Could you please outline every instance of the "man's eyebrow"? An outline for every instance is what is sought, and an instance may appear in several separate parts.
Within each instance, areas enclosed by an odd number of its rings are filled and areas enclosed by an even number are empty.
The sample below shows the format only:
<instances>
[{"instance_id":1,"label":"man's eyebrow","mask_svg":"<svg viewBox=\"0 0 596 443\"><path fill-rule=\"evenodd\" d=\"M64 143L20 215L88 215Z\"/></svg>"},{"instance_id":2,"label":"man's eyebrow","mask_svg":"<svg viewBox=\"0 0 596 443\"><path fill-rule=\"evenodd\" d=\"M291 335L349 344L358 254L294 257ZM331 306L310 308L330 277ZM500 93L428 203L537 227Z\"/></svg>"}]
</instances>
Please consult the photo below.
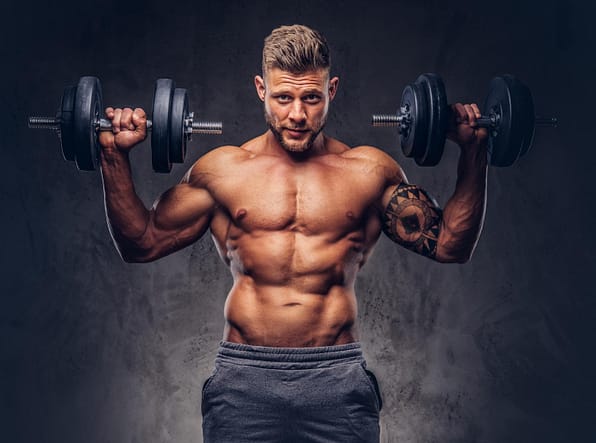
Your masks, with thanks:
<instances>
[{"instance_id":1,"label":"man's eyebrow","mask_svg":"<svg viewBox=\"0 0 596 443\"><path fill-rule=\"evenodd\" d=\"M287 89L282 89L278 90L274 90L270 93L275 96L282 95L294 95L294 91ZM307 89L309 90L301 91L299 95L302 96L315 94L318 95L322 95L322 90L318 89Z\"/></svg>"},{"instance_id":2,"label":"man's eyebrow","mask_svg":"<svg viewBox=\"0 0 596 443\"><path fill-rule=\"evenodd\" d=\"M302 95L314 94L318 94L318 95L322 94L323 91L321 89L315 88L311 88L313 89L308 89L304 91Z\"/></svg>"}]
</instances>

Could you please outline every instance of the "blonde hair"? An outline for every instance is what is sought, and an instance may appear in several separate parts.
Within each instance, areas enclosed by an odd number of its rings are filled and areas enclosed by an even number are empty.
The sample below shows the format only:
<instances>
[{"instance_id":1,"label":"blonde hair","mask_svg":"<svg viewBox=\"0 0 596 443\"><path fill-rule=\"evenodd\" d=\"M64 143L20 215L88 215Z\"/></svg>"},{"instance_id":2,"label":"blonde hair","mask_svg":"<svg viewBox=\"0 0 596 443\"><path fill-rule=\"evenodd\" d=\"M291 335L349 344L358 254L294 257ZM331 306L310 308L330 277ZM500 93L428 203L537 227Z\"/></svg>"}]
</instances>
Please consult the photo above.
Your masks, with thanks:
<instances>
[{"instance_id":1,"label":"blonde hair","mask_svg":"<svg viewBox=\"0 0 596 443\"><path fill-rule=\"evenodd\" d=\"M265 39L262 56L262 72L264 76L271 68L277 68L295 74L322 69L330 69L330 58L329 49L325 37L317 31L302 25L294 25L290 26L282 26L273 30L269 36Z\"/></svg>"}]
</instances>

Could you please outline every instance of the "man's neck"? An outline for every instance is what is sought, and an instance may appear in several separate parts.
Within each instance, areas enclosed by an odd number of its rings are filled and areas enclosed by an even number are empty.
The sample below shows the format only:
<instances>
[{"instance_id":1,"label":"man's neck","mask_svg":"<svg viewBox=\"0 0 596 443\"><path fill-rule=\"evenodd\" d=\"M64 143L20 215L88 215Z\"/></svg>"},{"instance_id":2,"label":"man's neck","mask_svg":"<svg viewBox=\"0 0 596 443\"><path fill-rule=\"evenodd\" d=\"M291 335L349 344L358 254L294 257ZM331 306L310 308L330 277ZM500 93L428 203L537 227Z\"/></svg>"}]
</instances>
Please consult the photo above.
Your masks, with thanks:
<instances>
[{"instance_id":1,"label":"man's neck","mask_svg":"<svg viewBox=\"0 0 596 443\"><path fill-rule=\"evenodd\" d=\"M271 130L268 130L264 135L265 142L263 152L284 157L295 162L303 162L315 157L327 154L327 137L321 132L314 141L312 145L309 149L300 152L292 151L284 148L277 139Z\"/></svg>"}]
</instances>

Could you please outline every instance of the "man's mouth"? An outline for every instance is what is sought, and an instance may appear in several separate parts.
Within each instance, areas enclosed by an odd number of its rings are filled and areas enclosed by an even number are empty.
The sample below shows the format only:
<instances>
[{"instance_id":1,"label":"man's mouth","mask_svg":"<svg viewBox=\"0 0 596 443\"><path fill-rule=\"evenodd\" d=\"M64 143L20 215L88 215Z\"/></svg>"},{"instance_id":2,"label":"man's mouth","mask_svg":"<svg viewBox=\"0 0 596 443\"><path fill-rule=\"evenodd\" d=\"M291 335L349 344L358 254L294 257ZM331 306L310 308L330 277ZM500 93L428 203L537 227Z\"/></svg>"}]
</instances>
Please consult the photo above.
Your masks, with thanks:
<instances>
[{"instance_id":1,"label":"man's mouth","mask_svg":"<svg viewBox=\"0 0 596 443\"><path fill-rule=\"evenodd\" d=\"M290 137L295 138L301 138L304 134L309 132L309 130L305 129L296 129L286 128L286 131Z\"/></svg>"}]
</instances>

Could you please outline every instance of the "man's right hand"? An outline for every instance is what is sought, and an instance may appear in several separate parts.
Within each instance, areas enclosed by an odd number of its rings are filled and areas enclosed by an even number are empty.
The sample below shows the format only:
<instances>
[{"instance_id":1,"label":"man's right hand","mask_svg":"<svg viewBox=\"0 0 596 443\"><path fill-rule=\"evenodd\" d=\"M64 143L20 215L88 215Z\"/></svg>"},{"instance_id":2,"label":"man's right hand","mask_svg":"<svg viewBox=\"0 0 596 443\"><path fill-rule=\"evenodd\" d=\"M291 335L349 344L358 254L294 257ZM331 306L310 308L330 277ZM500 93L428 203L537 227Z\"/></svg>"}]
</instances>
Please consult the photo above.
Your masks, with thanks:
<instances>
[{"instance_id":1,"label":"man's right hand","mask_svg":"<svg viewBox=\"0 0 596 443\"><path fill-rule=\"evenodd\" d=\"M112 125L112 131L101 131L99 137L99 142L103 149L117 149L123 152L128 152L136 145L144 140L147 134L147 117L145 111L141 108L137 108L133 110L130 108L123 109L109 107L105 109L106 118L110 120Z\"/></svg>"}]
</instances>

